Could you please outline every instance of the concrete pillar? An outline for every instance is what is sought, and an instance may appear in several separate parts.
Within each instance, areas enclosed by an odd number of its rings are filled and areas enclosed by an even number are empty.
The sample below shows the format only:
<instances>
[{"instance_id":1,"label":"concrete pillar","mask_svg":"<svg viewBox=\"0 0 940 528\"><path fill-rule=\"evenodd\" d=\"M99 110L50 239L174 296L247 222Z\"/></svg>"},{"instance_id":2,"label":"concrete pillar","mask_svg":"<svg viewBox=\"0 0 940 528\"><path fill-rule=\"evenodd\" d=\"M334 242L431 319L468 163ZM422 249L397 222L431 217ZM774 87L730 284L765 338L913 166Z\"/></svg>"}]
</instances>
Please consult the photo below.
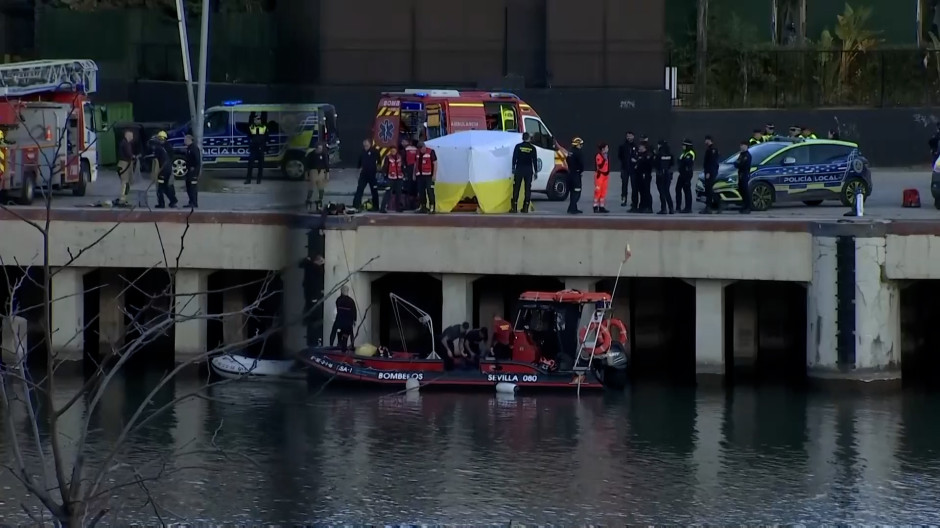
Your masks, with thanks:
<instances>
[{"instance_id":1,"label":"concrete pillar","mask_svg":"<svg viewBox=\"0 0 940 528\"><path fill-rule=\"evenodd\" d=\"M3 316L2 321L2 344L0 346L0 363L9 367L18 367L22 365L25 360L28 350L28 322L25 317L13 316Z\"/></svg>"},{"instance_id":2,"label":"concrete pillar","mask_svg":"<svg viewBox=\"0 0 940 528\"><path fill-rule=\"evenodd\" d=\"M577 290L583 292L595 292L596 290L597 280L590 277L568 277L564 279L565 289Z\"/></svg>"},{"instance_id":3,"label":"concrete pillar","mask_svg":"<svg viewBox=\"0 0 940 528\"><path fill-rule=\"evenodd\" d=\"M204 358L207 351L207 317L208 279L210 272L206 270L178 269L175 275L175 307L174 311L176 316L175 329L175 360L180 363L194 361L200 361Z\"/></svg>"},{"instance_id":4,"label":"concrete pillar","mask_svg":"<svg viewBox=\"0 0 940 528\"><path fill-rule=\"evenodd\" d=\"M99 354L104 355L110 353L111 349L117 350L123 347L126 333L125 322L125 302L124 295L125 285L116 269L101 269L102 281L99 291L99 313L98 317L99 329Z\"/></svg>"},{"instance_id":5,"label":"concrete pillar","mask_svg":"<svg viewBox=\"0 0 940 528\"><path fill-rule=\"evenodd\" d=\"M291 266L280 272L283 286L282 295L282 309L283 343L285 357L292 356L307 346L306 337L307 330L304 321L305 302L303 284L304 270L297 266Z\"/></svg>"},{"instance_id":6,"label":"concrete pillar","mask_svg":"<svg viewBox=\"0 0 940 528\"><path fill-rule=\"evenodd\" d=\"M480 326L491 327L495 317L500 317L504 319L512 316L505 313L505 309L504 296L503 292L495 289L483 289L479 290L477 320Z\"/></svg>"},{"instance_id":7,"label":"concrete pillar","mask_svg":"<svg viewBox=\"0 0 940 528\"><path fill-rule=\"evenodd\" d=\"M241 285L223 290L222 295L222 305L223 345L233 345L245 341L247 336L246 331L246 323L247 319L244 310L246 305L244 288Z\"/></svg>"},{"instance_id":8,"label":"concrete pillar","mask_svg":"<svg viewBox=\"0 0 940 528\"><path fill-rule=\"evenodd\" d=\"M815 237L813 243L813 276L807 292L807 366L811 375L837 370L838 365L837 344L837 278L836 237Z\"/></svg>"},{"instance_id":9,"label":"concrete pillar","mask_svg":"<svg viewBox=\"0 0 940 528\"><path fill-rule=\"evenodd\" d=\"M875 372L877 378L900 378L901 351L900 324L900 288L897 283L884 277L883 269L886 259L886 240L883 236L875 238L859 238L855 239L856 260L856 373Z\"/></svg>"},{"instance_id":10,"label":"concrete pillar","mask_svg":"<svg viewBox=\"0 0 940 528\"><path fill-rule=\"evenodd\" d=\"M724 352L725 348L725 324L724 320L725 304L725 282L720 280L704 279L695 280L696 293L695 303L696 353L696 376L723 376L725 372Z\"/></svg>"},{"instance_id":11,"label":"concrete pillar","mask_svg":"<svg viewBox=\"0 0 940 528\"><path fill-rule=\"evenodd\" d=\"M473 306L473 283L477 277L472 275L454 274L443 274L441 279L442 285L442 305L441 328L446 328L450 326L464 322L472 322Z\"/></svg>"},{"instance_id":12,"label":"concrete pillar","mask_svg":"<svg viewBox=\"0 0 940 528\"><path fill-rule=\"evenodd\" d=\"M58 361L79 361L83 359L84 343L84 289L83 277L86 269L66 267L54 269L51 284L50 298L52 302L51 311L51 339L54 352Z\"/></svg>"},{"instance_id":13,"label":"concrete pillar","mask_svg":"<svg viewBox=\"0 0 940 528\"><path fill-rule=\"evenodd\" d=\"M732 343L733 357L733 368L751 369L756 365L758 354L758 313L756 284L752 282L738 282L733 289L734 294L733 305L733 339Z\"/></svg>"}]
</instances>

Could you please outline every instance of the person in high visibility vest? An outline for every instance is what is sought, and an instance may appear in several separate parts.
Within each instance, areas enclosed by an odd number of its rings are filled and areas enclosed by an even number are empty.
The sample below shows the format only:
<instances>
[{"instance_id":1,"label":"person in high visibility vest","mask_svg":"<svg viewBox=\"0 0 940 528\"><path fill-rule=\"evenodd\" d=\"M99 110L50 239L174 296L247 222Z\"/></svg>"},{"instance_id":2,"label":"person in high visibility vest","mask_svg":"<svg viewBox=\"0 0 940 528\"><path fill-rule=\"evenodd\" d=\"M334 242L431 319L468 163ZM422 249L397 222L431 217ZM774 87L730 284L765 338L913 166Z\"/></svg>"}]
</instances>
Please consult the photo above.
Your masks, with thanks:
<instances>
[{"instance_id":1,"label":"person in high visibility vest","mask_svg":"<svg viewBox=\"0 0 940 528\"><path fill-rule=\"evenodd\" d=\"M267 128L261 121L261 117L255 116L249 128L249 150L247 174L244 184L250 184L254 167L257 167L256 183L260 185L263 175L264 161L264 157L267 140Z\"/></svg>"},{"instance_id":2,"label":"person in high visibility vest","mask_svg":"<svg viewBox=\"0 0 940 528\"><path fill-rule=\"evenodd\" d=\"M172 165L170 158L165 146L168 134L164 131L160 131L156 135L152 144L152 150L154 158L154 163L153 170L155 173L157 185L157 204L156 208L160 209L165 208L166 204L165 199L169 201L168 206L174 209L177 205L177 199L175 193L175 188L173 184Z\"/></svg>"},{"instance_id":3,"label":"person in high visibility vest","mask_svg":"<svg viewBox=\"0 0 940 528\"><path fill-rule=\"evenodd\" d=\"M608 153L610 147L605 143L600 143L598 147L598 152L595 157L595 179L594 202L593 211L596 213L601 213L605 214L610 212L606 208L606 200L608 188L610 168Z\"/></svg>"},{"instance_id":4,"label":"person in high visibility vest","mask_svg":"<svg viewBox=\"0 0 940 528\"><path fill-rule=\"evenodd\" d=\"M775 127L773 123L769 123L765 125L764 132L762 139L764 142L772 140L775 135Z\"/></svg>"},{"instance_id":5,"label":"person in high visibility vest","mask_svg":"<svg viewBox=\"0 0 940 528\"><path fill-rule=\"evenodd\" d=\"M404 174L404 162L402 157L396 148L392 146L385 160L385 170L390 187L383 197L380 212L386 213L388 209L390 199L394 199L393 205L397 212L403 212L402 186L402 182Z\"/></svg>"},{"instance_id":6,"label":"person in high visibility vest","mask_svg":"<svg viewBox=\"0 0 940 528\"><path fill-rule=\"evenodd\" d=\"M675 204L676 210L682 213L690 213L692 208L692 197L691 182L693 178L694 164L696 155L694 150L692 141L686 138L683 142L683 150L679 157L678 166L678 178L675 191Z\"/></svg>"},{"instance_id":7,"label":"person in high visibility vest","mask_svg":"<svg viewBox=\"0 0 940 528\"><path fill-rule=\"evenodd\" d=\"M763 142L762 132L758 129L754 129L753 132L752 137L748 139L748 145L753 146L759 144Z\"/></svg>"},{"instance_id":8,"label":"person in high visibility vest","mask_svg":"<svg viewBox=\"0 0 940 528\"><path fill-rule=\"evenodd\" d=\"M804 139L808 139L812 140L817 139L817 137L815 133L814 134L810 128L811 127L803 127L802 130L802 136Z\"/></svg>"}]
</instances>

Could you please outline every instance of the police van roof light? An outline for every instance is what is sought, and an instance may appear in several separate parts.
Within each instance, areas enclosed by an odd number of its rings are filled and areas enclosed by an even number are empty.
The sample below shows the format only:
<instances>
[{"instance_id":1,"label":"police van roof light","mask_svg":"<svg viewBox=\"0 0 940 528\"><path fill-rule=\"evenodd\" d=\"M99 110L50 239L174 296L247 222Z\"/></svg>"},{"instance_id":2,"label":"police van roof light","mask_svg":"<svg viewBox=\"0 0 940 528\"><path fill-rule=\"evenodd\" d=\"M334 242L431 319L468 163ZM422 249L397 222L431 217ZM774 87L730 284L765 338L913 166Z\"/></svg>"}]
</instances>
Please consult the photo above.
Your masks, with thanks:
<instances>
[{"instance_id":1,"label":"police van roof light","mask_svg":"<svg viewBox=\"0 0 940 528\"><path fill-rule=\"evenodd\" d=\"M223 106L235 106L243 103L242 102L241 100L229 100L227 101L223 101Z\"/></svg>"}]
</instances>

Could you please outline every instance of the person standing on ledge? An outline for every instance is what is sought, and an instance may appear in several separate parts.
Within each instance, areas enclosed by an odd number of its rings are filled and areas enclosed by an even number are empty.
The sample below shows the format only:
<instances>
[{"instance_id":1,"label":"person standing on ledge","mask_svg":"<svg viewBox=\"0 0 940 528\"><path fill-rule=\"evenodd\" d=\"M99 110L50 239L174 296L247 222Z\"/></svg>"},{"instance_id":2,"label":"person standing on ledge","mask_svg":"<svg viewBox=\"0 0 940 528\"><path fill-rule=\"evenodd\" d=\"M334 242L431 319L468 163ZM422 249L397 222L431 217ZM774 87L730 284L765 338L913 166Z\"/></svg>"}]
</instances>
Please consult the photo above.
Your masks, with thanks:
<instances>
[{"instance_id":1,"label":"person standing on ledge","mask_svg":"<svg viewBox=\"0 0 940 528\"><path fill-rule=\"evenodd\" d=\"M185 187L189 202L186 208L198 208L198 180L201 169L201 154L198 147L194 143L194 139L192 135L186 135L184 139L184 143L186 147L186 153L185 155L187 171L185 175Z\"/></svg>"},{"instance_id":2,"label":"person standing on ledge","mask_svg":"<svg viewBox=\"0 0 940 528\"><path fill-rule=\"evenodd\" d=\"M175 208L177 204L177 199L175 193L175 187L173 182L172 165L170 158L165 146L167 135L166 131L159 131L155 137L152 146L152 151L154 158L154 170L156 173L157 191L157 203L156 208L161 209L165 208L165 197L169 202L169 208Z\"/></svg>"},{"instance_id":3,"label":"person standing on ledge","mask_svg":"<svg viewBox=\"0 0 940 528\"><path fill-rule=\"evenodd\" d=\"M657 214L674 214L675 211L670 188L672 180L674 160L671 150L668 144L665 140L660 140L658 145L656 159L656 180L657 188L660 200L660 209Z\"/></svg>"},{"instance_id":4,"label":"person standing on ledge","mask_svg":"<svg viewBox=\"0 0 940 528\"><path fill-rule=\"evenodd\" d=\"M718 209L715 197L714 198L713 187L716 181L719 167L719 152L712 140L711 136L705 136L705 151L703 160L705 177L704 181L705 205L701 212L703 214L710 214L714 212Z\"/></svg>"},{"instance_id":5,"label":"person standing on ledge","mask_svg":"<svg viewBox=\"0 0 940 528\"><path fill-rule=\"evenodd\" d=\"M250 184L254 167L257 166L256 184L260 184L262 180L265 157L265 151L267 143L267 128L262 122L260 116L253 116L253 120L249 128L249 151L247 173L245 184Z\"/></svg>"},{"instance_id":6,"label":"person standing on ledge","mask_svg":"<svg viewBox=\"0 0 940 528\"><path fill-rule=\"evenodd\" d=\"M691 139L685 139L683 142L683 150L679 157L678 166L678 170L679 174L675 191L675 204L676 210L682 213L690 213L692 206L692 196L691 183L693 178L695 157L695 153ZM683 203L683 196L685 200Z\"/></svg>"},{"instance_id":7,"label":"person standing on ledge","mask_svg":"<svg viewBox=\"0 0 940 528\"><path fill-rule=\"evenodd\" d=\"M378 151L373 145L370 139L364 139L362 143L363 148L358 158L357 167L360 171L356 189L353 200L353 207L358 210L362 210L362 202L363 194L367 185L369 186L373 208L379 208L379 198L376 178L380 156Z\"/></svg>"},{"instance_id":8,"label":"person standing on ledge","mask_svg":"<svg viewBox=\"0 0 940 528\"><path fill-rule=\"evenodd\" d=\"M639 213L651 214L653 212L652 207L651 185L653 168L656 161L653 154L650 150L649 142L642 142L638 148L637 161L637 172L640 183L640 198Z\"/></svg>"},{"instance_id":9,"label":"person standing on ledge","mask_svg":"<svg viewBox=\"0 0 940 528\"><path fill-rule=\"evenodd\" d=\"M628 202L630 186L630 182L635 172L636 152L635 136L631 131L626 132L625 141L618 149L618 156L621 166L621 206L626 207ZM630 209L637 210L638 191L635 185L633 187L633 196Z\"/></svg>"},{"instance_id":10,"label":"person standing on ledge","mask_svg":"<svg viewBox=\"0 0 940 528\"><path fill-rule=\"evenodd\" d=\"M330 347L334 346L334 342L339 338L339 345L342 350L354 347L354 328L358 317L356 304L353 298L349 296L349 289L348 285L342 285L339 296L336 300L336 308L334 322L331 332L330 339Z\"/></svg>"},{"instance_id":11,"label":"person standing on ledge","mask_svg":"<svg viewBox=\"0 0 940 528\"><path fill-rule=\"evenodd\" d=\"M524 186L523 193L523 201L521 212L525 213L529 212L531 193L531 186L533 178L537 178L538 166L537 149L532 145L530 133L523 133L522 142L516 145L513 152L512 159L513 186L510 213L517 213L520 185Z\"/></svg>"},{"instance_id":12,"label":"person standing on ledge","mask_svg":"<svg viewBox=\"0 0 940 528\"><path fill-rule=\"evenodd\" d=\"M130 179L134 171L135 156L133 146L134 134L132 130L125 130L118 148L118 162L117 167L121 188L120 195L116 203L123 206L127 204L127 196L130 191Z\"/></svg>"},{"instance_id":13,"label":"person standing on ledge","mask_svg":"<svg viewBox=\"0 0 940 528\"><path fill-rule=\"evenodd\" d=\"M739 212L743 214L749 214L751 210L751 199L749 187L749 176L751 171L752 157L748 150L748 141L742 139L739 149L739 155L734 165L738 173L738 191L742 201L741 208Z\"/></svg>"},{"instance_id":14,"label":"person standing on ledge","mask_svg":"<svg viewBox=\"0 0 940 528\"><path fill-rule=\"evenodd\" d=\"M593 213L607 214L610 211L605 208L608 189L610 168L609 157L609 146L603 142L598 145L598 152L595 157L595 173L594 200Z\"/></svg>"},{"instance_id":15,"label":"person standing on ledge","mask_svg":"<svg viewBox=\"0 0 940 528\"><path fill-rule=\"evenodd\" d=\"M380 212L386 213L390 204L390 199L394 201L393 206L397 212L403 212L402 186L403 172L403 159L396 148L392 146L385 160L385 170L390 187L383 196Z\"/></svg>"},{"instance_id":16,"label":"person standing on ledge","mask_svg":"<svg viewBox=\"0 0 940 528\"><path fill-rule=\"evenodd\" d=\"M566 213L573 214L582 214L582 211L578 209L578 205L582 192L582 176L584 167L582 153L583 140L579 137L575 137L571 142L572 147L567 158L569 184L569 206Z\"/></svg>"},{"instance_id":17,"label":"person standing on ledge","mask_svg":"<svg viewBox=\"0 0 940 528\"><path fill-rule=\"evenodd\" d=\"M326 186L329 179L329 154L322 143L318 143L313 151L307 154L305 165L307 172L307 192L305 201L305 205L308 211L313 210L319 212L322 207ZM317 196L316 201L312 201L315 191Z\"/></svg>"},{"instance_id":18,"label":"person standing on ledge","mask_svg":"<svg viewBox=\"0 0 940 528\"><path fill-rule=\"evenodd\" d=\"M436 154L432 149L428 148L424 142L419 139L416 163L416 173L415 177L417 189L417 197L418 207L417 212L422 213L433 214L436 209L436 199L434 189L434 184L438 167Z\"/></svg>"}]
</instances>

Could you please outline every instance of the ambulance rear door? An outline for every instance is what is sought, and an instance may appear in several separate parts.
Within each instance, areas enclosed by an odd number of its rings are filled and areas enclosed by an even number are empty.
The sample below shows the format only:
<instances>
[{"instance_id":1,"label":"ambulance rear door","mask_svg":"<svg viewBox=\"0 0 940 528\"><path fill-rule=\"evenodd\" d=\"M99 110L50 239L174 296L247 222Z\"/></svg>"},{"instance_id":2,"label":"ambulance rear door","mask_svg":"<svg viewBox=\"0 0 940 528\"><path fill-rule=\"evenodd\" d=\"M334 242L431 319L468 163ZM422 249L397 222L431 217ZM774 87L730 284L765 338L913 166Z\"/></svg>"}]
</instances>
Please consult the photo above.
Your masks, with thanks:
<instances>
[{"instance_id":1,"label":"ambulance rear door","mask_svg":"<svg viewBox=\"0 0 940 528\"><path fill-rule=\"evenodd\" d=\"M445 106L447 110L447 129L449 133L472 130L486 130L486 120L484 112L484 106L482 102L452 101L448 101Z\"/></svg>"},{"instance_id":2,"label":"ambulance rear door","mask_svg":"<svg viewBox=\"0 0 940 528\"><path fill-rule=\"evenodd\" d=\"M445 105L438 103L429 103L426 107L427 123L427 139L430 140L438 138L447 134Z\"/></svg>"},{"instance_id":3,"label":"ambulance rear door","mask_svg":"<svg viewBox=\"0 0 940 528\"><path fill-rule=\"evenodd\" d=\"M393 147L397 147L401 122L401 100L390 98L384 98L380 101L374 124L374 140L375 146L379 151L381 156L384 157L389 148Z\"/></svg>"}]
</instances>

